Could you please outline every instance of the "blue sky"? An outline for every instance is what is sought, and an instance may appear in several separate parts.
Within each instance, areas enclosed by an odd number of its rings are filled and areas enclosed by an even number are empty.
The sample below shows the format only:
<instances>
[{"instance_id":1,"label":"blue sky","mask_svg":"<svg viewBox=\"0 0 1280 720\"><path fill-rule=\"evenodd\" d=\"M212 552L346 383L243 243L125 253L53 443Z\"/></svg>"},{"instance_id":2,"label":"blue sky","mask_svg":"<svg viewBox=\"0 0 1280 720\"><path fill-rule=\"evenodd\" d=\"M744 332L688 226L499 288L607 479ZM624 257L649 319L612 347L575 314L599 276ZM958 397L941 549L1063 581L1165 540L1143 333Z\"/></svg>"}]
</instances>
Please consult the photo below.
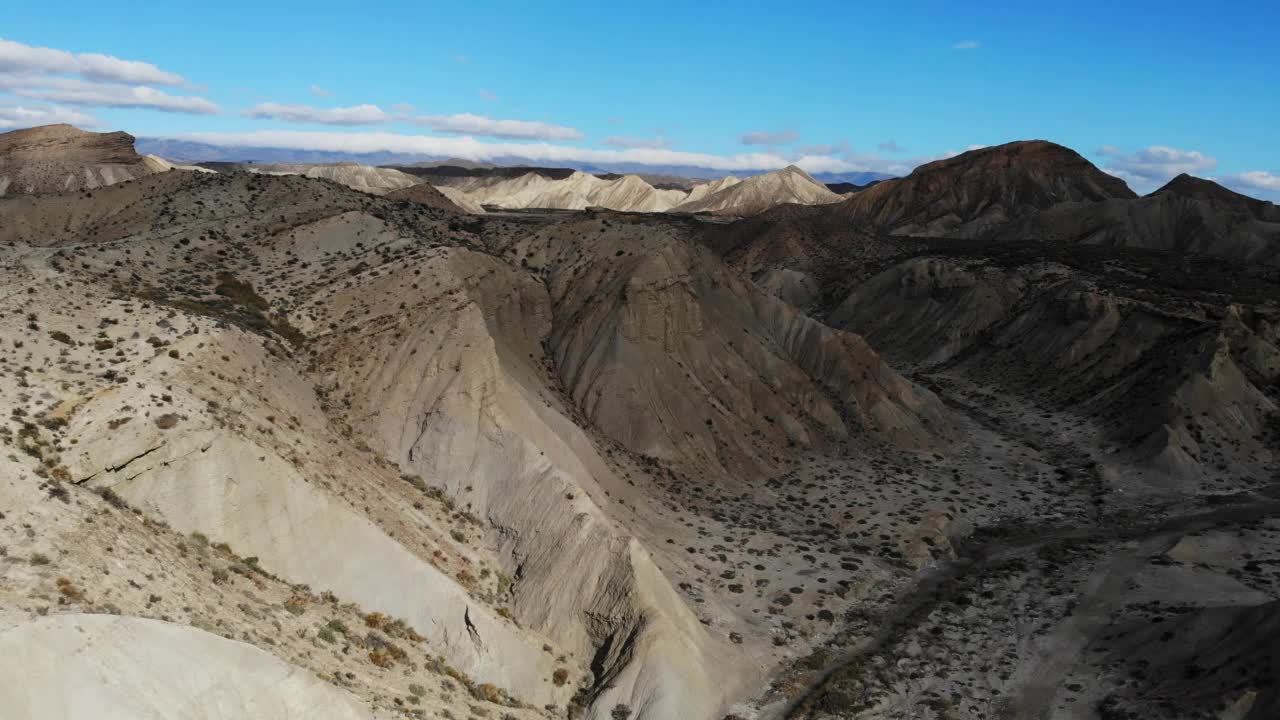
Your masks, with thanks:
<instances>
[{"instance_id":1,"label":"blue sky","mask_svg":"<svg viewBox=\"0 0 1280 720\"><path fill-rule=\"evenodd\" d=\"M1058 8L1026 4L733 2L645 3L559 2L530 10L531 3L334 2L222 2L216 3L22 3L6 9L0 39L0 123L12 127L60 119L147 135L325 149L425 150L481 158L521 147L546 160L614 158L656 163L680 160L732 170L797 161L807 169L906 172L916 164L975 146L1041 137L1071 146L1143 191L1182 171L1217 178L1261 198L1280 199L1280 40L1280 3L1078 2ZM83 53L133 62L116 64Z\"/></svg>"}]
</instances>

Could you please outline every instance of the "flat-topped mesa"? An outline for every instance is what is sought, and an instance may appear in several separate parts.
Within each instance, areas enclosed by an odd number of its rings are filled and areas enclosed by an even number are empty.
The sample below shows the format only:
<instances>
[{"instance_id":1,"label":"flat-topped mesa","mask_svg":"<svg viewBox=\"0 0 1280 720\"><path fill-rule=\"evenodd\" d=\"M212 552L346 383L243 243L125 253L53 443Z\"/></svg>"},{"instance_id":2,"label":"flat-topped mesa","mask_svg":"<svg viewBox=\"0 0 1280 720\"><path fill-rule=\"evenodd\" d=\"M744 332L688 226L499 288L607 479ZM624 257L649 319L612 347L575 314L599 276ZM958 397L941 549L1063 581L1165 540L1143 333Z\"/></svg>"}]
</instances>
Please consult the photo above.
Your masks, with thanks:
<instances>
[{"instance_id":1,"label":"flat-topped mesa","mask_svg":"<svg viewBox=\"0 0 1280 720\"><path fill-rule=\"evenodd\" d=\"M134 136L124 132L97 133L81 130L66 124L60 124L11 131L0 135L0 195L7 193L40 193L78 191L122 182L169 169L164 162L139 155L134 148Z\"/></svg>"},{"instance_id":2,"label":"flat-topped mesa","mask_svg":"<svg viewBox=\"0 0 1280 720\"><path fill-rule=\"evenodd\" d=\"M29 159L46 159L40 156L58 153L75 155L89 161L104 163L128 163L141 161L142 157L134 149L134 137L122 131L98 133L81 130L65 123L16 130L0 134L0 153L25 155Z\"/></svg>"}]
</instances>

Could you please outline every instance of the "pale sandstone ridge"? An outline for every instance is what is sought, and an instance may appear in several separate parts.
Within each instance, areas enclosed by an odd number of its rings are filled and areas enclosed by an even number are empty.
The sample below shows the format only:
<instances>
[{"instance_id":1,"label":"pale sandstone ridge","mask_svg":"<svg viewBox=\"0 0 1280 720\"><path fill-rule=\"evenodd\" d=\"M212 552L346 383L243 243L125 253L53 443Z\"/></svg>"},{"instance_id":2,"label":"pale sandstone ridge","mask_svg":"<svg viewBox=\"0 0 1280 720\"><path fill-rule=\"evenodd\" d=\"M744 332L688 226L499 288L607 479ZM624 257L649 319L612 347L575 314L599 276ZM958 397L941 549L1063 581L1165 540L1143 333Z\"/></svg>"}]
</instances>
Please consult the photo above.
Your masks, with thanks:
<instances>
[{"instance_id":1,"label":"pale sandstone ridge","mask_svg":"<svg viewBox=\"0 0 1280 720\"><path fill-rule=\"evenodd\" d=\"M170 169L168 164L153 158L141 156L134 151L134 137L124 132L96 133L80 130L69 125L50 125L12 131L0 134L0 195L80 191L123 182Z\"/></svg>"},{"instance_id":2,"label":"pale sandstone ridge","mask_svg":"<svg viewBox=\"0 0 1280 720\"><path fill-rule=\"evenodd\" d=\"M304 173L305 177L328 179L360 191L380 195L420 184L419 180L413 176L390 168L380 168L348 163L316 166L309 169Z\"/></svg>"},{"instance_id":3,"label":"pale sandstone ridge","mask_svg":"<svg viewBox=\"0 0 1280 720\"><path fill-rule=\"evenodd\" d=\"M793 165L782 169L761 175L753 176L739 182L722 182L721 187L700 198L692 197L687 201L676 206L673 210L684 212L705 212L725 215L748 216L785 204L820 205L839 202L843 197L831 191L823 184L798 167Z\"/></svg>"},{"instance_id":4,"label":"pale sandstone ridge","mask_svg":"<svg viewBox=\"0 0 1280 720\"><path fill-rule=\"evenodd\" d=\"M537 208L552 209L582 209L593 207L642 212L660 212L670 209L687 195L681 190L658 190L637 176L629 175L609 180L576 170L568 178L557 180L532 171L512 178L490 177L470 178L450 186L464 193L477 203L511 209Z\"/></svg>"},{"instance_id":5,"label":"pale sandstone ridge","mask_svg":"<svg viewBox=\"0 0 1280 720\"><path fill-rule=\"evenodd\" d=\"M480 204L509 209L582 209L594 207L633 212L703 212L724 215L752 215L783 204L822 204L836 202L841 198L796 166L742 180L732 176L696 185L688 191L677 189L657 189L637 175L603 178L576 170L567 177L558 178L534 171L514 176L474 177L455 182L448 186Z\"/></svg>"},{"instance_id":6,"label":"pale sandstone ridge","mask_svg":"<svg viewBox=\"0 0 1280 720\"><path fill-rule=\"evenodd\" d=\"M148 619L85 614L62 614L0 629L0 673L11 680L0 685L0 705L7 720L77 720L90 717L100 720L225 720L236 718L371 720L373 714L355 697L251 645L230 640L193 628Z\"/></svg>"},{"instance_id":7,"label":"pale sandstone ridge","mask_svg":"<svg viewBox=\"0 0 1280 720\"><path fill-rule=\"evenodd\" d=\"M434 187L438 192L463 211L473 214L486 214L483 206L468 195L457 189L449 186L442 185ZM400 192L407 193L413 192L412 189Z\"/></svg>"},{"instance_id":8,"label":"pale sandstone ridge","mask_svg":"<svg viewBox=\"0 0 1280 720\"><path fill-rule=\"evenodd\" d=\"M305 177L330 180L358 191L376 195L383 195L420 184L420 179L398 170L371 166L350 162L328 164L268 163L242 163L232 165L237 169L256 174L271 175L300 175Z\"/></svg>"},{"instance_id":9,"label":"pale sandstone ridge","mask_svg":"<svg viewBox=\"0 0 1280 720\"><path fill-rule=\"evenodd\" d=\"M729 175L721 179L699 184L693 187L684 199L682 203L689 203L699 201L707 197L731 186L739 183L742 181L735 176Z\"/></svg>"}]
</instances>

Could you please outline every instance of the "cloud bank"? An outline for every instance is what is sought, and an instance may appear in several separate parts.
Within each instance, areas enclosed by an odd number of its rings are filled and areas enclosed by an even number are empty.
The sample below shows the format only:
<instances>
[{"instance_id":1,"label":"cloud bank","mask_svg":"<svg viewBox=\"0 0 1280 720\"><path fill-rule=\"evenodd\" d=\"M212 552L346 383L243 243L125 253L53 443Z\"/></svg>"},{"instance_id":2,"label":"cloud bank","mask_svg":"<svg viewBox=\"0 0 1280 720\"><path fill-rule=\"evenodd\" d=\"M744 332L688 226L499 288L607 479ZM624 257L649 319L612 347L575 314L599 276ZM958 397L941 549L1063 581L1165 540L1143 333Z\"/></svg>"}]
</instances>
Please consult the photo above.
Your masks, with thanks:
<instances>
[{"instance_id":1,"label":"cloud bank","mask_svg":"<svg viewBox=\"0 0 1280 720\"><path fill-rule=\"evenodd\" d=\"M10 40L0 39L0 70L23 71L45 74L75 74L90 80L116 82L128 84L183 85L186 81L178 74L162 70L153 64L137 61L125 60L108 55L93 53L74 54L63 50L32 46Z\"/></svg>"},{"instance_id":2,"label":"cloud bank","mask_svg":"<svg viewBox=\"0 0 1280 720\"><path fill-rule=\"evenodd\" d=\"M789 156L773 152L742 153L728 156L657 148L595 149L541 142L489 142L470 137L443 137L382 132L338 132L287 130L265 130L239 133L194 133L179 135L176 139L237 147L266 147L301 150L312 150L358 154L388 152L439 157L455 157L476 161L493 161L515 156L538 162L630 163L708 168L726 172L777 169L793 163L810 172L846 172L881 171L860 158L815 155Z\"/></svg>"},{"instance_id":3,"label":"cloud bank","mask_svg":"<svg viewBox=\"0 0 1280 720\"><path fill-rule=\"evenodd\" d=\"M98 123L94 117L76 110L59 106L9 104L0 103L0 129L21 128L43 125L64 123L82 127L95 127Z\"/></svg>"},{"instance_id":4,"label":"cloud bank","mask_svg":"<svg viewBox=\"0 0 1280 720\"><path fill-rule=\"evenodd\" d=\"M577 140L584 137L580 131L574 128L535 121L508 120L494 119L469 113L461 113L450 115L424 115L407 118L408 122L446 134L477 135L505 139Z\"/></svg>"},{"instance_id":5,"label":"cloud bank","mask_svg":"<svg viewBox=\"0 0 1280 720\"><path fill-rule=\"evenodd\" d=\"M1280 174L1263 171L1249 171L1241 173L1219 177L1218 181L1242 193L1268 196L1274 201L1280 201Z\"/></svg>"},{"instance_id":6,"label":"cloud bank","mask_svg":"<svg viewBox=\"0 0 1280 720\"><path fill-rule=\"evenodd\" d=\"M152 109L167 112L197 114L217 114L221 108L203 96L177 95L151 86L183 86L189 84L181 75L161 69L154 64L95 53L73 53L62 50L33 46L0 38L0 91L30 99L92 107Z\"/></svg>"},{"instance_id":7,"label":"cloud bank","mask_svg":"<svg viewBox=\"0 0 1280 720\"><path fill-rule=\"evenodd\" d=\"M1178 174L1207 175L1217 168L1218 160L1196 150L1183 150L1166 146L1153 146L1126 154L1114 146L1105 145L1096 154L1105 159L1104 170L1139 188L1152 189L1167 182Z\"/></svg>"}]
</instances>

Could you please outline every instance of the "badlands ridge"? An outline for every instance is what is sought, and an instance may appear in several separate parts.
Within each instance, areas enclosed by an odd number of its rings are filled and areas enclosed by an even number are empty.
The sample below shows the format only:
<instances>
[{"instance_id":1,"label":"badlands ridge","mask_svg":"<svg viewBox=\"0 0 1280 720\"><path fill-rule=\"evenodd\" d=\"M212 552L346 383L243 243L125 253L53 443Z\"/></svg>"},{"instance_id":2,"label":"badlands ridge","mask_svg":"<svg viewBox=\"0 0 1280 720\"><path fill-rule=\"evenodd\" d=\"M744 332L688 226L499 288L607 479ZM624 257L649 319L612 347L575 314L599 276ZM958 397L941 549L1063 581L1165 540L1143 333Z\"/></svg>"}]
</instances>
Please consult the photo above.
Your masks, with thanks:
<instances>
[{"instance_id":1,"label":"badlands ridge","mask_svg":"<svg viewBox=\"0 0 1280 720\"><path fill-rule=\"evenodd\" d=\"M1185 177L1143 198L1065 147L1034 140L974 151L841 196L797 168L683 186L553 169L442 172L437 169L211 163L187 167L135 154L130 136L54 126L0 134L0 403L0 664L6 671L0 707L16 718L589 718L607 720L766 718L1202 718L1270 719L1280 715L1280 230L1276 207Z\"/></svg>"}]
</instances>

